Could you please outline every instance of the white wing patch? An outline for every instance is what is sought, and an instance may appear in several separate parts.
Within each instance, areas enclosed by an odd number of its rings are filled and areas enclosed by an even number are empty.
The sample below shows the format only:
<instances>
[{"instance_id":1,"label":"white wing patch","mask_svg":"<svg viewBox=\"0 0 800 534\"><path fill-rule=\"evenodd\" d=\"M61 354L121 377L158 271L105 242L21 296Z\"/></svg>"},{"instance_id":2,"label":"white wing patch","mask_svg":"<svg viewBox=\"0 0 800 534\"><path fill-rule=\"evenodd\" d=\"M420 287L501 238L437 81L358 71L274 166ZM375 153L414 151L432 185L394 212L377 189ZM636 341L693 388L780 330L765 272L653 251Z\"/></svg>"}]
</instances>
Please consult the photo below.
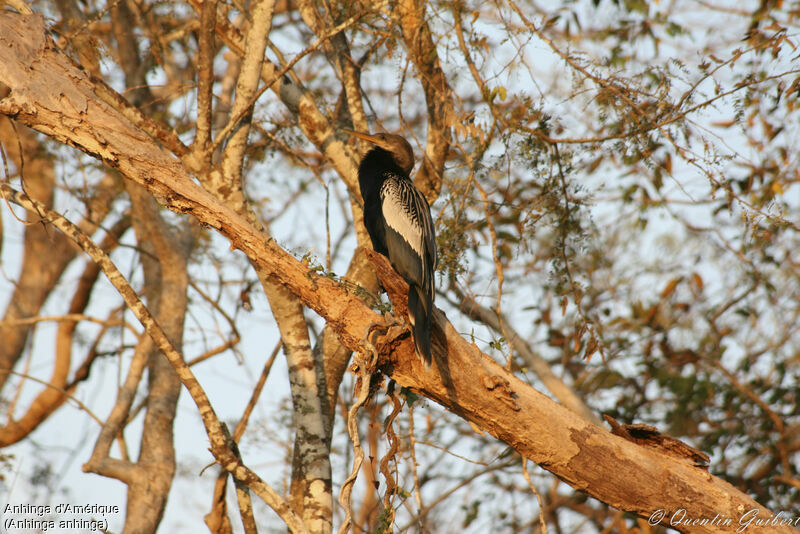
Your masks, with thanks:
<instances>
[{"instance_id":1,"label":"white wing patch","mask_svg":"<svg viewBox=\"0 0 800 534\"><path fill-rule=\"evenodd\" d=\"M421 258L425 258L422 225L420 219L420 214L416 211L417 205L414 198L416 192L412 183L405 180L396 178L394 176L384 181L380 190L383 215L387 225L404 238L411 247Z\"/></svg>"}]
</instances>

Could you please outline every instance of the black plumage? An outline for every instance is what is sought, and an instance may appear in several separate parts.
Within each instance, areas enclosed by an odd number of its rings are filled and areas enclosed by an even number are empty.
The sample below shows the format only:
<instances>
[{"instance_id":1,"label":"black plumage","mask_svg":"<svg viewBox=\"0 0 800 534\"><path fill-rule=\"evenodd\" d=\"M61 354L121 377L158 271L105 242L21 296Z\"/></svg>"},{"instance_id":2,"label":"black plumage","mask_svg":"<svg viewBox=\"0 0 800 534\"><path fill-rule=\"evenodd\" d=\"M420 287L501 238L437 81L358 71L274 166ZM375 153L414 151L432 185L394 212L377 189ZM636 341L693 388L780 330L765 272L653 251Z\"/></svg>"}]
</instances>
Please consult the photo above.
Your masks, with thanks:
<instances>
[{"instance_id":1,"label":"black plumage","mask_svg":"<svg viewBox=\"0 0 800 534\"><path fill-rule=\"evenodd\" d=\"M364 223L375 250L388 258L394 268L409 284L408 304L411 327L417 354L430 366L431 360L431 335L434 292L434 273L437 262L437 253L434 228L427 200L412 182L409 175L414 165L413 151L407 140L398 135L382 133L372 135L347 130L352 135L370 142L375 146L362 158L358 172L360 188L364 203Z\"/></svg>"}]
</instances>

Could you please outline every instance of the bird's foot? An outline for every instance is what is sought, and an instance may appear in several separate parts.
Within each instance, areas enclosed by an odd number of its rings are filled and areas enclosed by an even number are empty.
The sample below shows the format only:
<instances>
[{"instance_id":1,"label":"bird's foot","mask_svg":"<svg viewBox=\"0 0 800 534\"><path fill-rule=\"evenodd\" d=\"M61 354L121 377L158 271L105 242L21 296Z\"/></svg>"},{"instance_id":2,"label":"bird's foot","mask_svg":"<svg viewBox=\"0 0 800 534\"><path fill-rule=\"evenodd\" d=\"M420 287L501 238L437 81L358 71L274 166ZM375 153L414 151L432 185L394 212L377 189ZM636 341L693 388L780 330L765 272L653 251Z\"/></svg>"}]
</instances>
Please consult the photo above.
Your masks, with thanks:
<instances>
[{"instance_id":1,"label":"bird's foot","mask_svg":"<svg viewBox=\"0 0 800 534\"><path fill-rule=\"evenodd\" d=\"M401 319L399 320L393 315L388 312L384 312L382 316L382 320L371 322L365 329L364 335L361 342L369 342L369 338L372 333L376 331L384 335L392 326L401 326L405 327L406 325L405 321Z\"/></svg>"},{"instance_id":2,"label":"bird's foot","mask_svg":"<svg viewBox=\"0 0 800 534\"><path fill-rule=\"evenodd\" d=\"M373 368L377 362L378 352L371 338L373 333L377 332L381 335L386 333L392 326L396 326L400 323L391 315L385 312L381 320L372 322L365 329L363 338L358 343L359 349L359 353L362 357L361 360L369 369ZM358 365L360 362L354 362Z\"/></svg>"}]
</instances>

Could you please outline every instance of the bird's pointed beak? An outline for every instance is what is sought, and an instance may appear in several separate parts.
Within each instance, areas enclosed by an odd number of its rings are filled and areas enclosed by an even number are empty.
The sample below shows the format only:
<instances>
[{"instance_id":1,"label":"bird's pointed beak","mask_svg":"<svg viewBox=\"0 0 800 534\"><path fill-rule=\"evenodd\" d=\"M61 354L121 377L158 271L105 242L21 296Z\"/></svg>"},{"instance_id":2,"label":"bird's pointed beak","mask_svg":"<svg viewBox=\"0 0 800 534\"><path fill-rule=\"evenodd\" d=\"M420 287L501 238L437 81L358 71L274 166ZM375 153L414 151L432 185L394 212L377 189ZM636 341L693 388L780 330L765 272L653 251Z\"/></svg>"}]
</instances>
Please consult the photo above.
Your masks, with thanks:
<instances>
[{"instance_id":1,"label":"bird's pointed beak","mask_svg":"<svg viewBox=\"0 0 800 534\"><path fill-rule=\"evenodd\" d=\"M377 145L382 142L376 137L367 133L355 131L347 129L343 129L341 130L350 135L372 143Z\"/></svg>"}]
</instances>

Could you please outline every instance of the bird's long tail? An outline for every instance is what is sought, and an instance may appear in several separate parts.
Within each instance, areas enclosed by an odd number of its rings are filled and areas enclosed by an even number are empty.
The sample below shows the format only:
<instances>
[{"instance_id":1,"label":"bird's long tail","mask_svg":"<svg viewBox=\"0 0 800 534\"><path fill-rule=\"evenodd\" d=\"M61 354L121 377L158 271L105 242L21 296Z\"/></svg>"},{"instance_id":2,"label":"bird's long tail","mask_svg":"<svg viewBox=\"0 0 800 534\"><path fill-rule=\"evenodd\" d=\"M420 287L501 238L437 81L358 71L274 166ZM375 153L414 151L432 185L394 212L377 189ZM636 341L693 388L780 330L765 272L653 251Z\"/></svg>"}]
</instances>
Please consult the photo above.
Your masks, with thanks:
<instances>
[{"instance_id":1,"label":"bird's long tail","mask_svg":"<svg viewBox=\"0 0 800 534\"><path fill-rule=\"evenodd\" d=\"M432 298L424 289L414 284L409 287L408 301L409 317L412 328L412 332L417 355L422 358L426 365L430 366L432 361L431 348L432 312Z\"/></svg>"}]
</instances>

